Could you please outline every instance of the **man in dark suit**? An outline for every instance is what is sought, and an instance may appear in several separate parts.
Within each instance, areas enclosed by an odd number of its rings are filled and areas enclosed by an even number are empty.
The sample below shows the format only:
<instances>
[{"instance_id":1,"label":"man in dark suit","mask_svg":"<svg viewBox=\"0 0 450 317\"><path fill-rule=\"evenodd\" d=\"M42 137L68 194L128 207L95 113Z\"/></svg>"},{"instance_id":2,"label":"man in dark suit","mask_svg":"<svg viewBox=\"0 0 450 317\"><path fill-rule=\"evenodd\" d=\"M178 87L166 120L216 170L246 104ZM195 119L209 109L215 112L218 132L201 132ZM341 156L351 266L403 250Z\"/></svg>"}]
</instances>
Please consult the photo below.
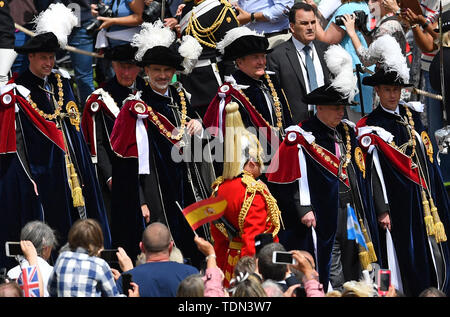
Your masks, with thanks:
<instances>
[{"instance_id":1,"label":"man in dark suit","mask_svg":"<svg viewBox=\"0 0 450 317\"><path fill-rule=\"evenodd\" d=\"M314 110L313 105L307 105L302 101L302 97L316 88L326 84L329 80L329 71L323 57L328 44L315 40L316 19L314 15L313 7L305 3L296 3L291 9L289 14L290 30L292 34L292 38L284 43L276 47L273 52L267 56L267 69L277 73L277 78L287 97L292 115L293 123L296 124L310 117L314 114ZM307 70L310 69L311 61L315 73L309 74ZM305 54L304 46L311 47L308 51L309 57Z\"/></svg>"}]
</instances>

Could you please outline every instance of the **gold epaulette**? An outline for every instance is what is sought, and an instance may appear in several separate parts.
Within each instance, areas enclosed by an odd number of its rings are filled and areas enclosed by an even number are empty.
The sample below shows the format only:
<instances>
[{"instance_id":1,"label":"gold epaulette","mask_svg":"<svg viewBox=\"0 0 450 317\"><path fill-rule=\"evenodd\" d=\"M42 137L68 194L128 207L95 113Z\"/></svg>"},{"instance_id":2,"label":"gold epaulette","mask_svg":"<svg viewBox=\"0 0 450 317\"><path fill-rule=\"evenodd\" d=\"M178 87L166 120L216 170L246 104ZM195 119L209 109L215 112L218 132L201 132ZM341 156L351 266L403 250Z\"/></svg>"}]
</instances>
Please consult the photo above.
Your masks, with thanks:
<instances>
[{"instance_id":1,"label":"gold epaulette","mask_svg":"<svg viewBox=\"0 0 450 317\"><path fill-rule=\"evenodd\" d=\"M244 173L242 176L242 182L246 187L245 197L239 216L238 220L239 228L242 235L243 232L244 224L247 214L252 203L256 193L260 193L264 197L267 207L267 212L268 216L266 221L270 221L272 227L267 230L267 233L273 226L272 236L275 237L279 231L280 227L281 212L278 207L276 199L274 198L268 190L265 184L259 181L255 180L251 174L244 171Z\"/></svg>"}]
</instances>

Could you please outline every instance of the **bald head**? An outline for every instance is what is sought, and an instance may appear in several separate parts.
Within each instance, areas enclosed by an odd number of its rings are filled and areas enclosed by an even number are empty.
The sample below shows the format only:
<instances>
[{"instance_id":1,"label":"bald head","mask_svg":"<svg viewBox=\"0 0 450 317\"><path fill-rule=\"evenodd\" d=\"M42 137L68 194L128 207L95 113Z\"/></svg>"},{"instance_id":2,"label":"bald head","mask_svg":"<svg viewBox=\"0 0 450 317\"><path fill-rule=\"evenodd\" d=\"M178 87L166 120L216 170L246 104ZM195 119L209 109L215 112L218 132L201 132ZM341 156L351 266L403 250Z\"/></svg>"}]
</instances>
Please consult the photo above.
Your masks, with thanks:
<instances>
[{"instance_id":1,"label":"bald head","mask_svg":"<svg viewBox=\"0 0 450 317\"><path fill-rule=\"evenodd\" d=\"M146 253L157 253L165 251L169 252L171 244L171 236L167 226L158 222L156 222L151 224L147 227L143 233L142 240L142 244L144 249Z\"/></svg>"}]
</instances>

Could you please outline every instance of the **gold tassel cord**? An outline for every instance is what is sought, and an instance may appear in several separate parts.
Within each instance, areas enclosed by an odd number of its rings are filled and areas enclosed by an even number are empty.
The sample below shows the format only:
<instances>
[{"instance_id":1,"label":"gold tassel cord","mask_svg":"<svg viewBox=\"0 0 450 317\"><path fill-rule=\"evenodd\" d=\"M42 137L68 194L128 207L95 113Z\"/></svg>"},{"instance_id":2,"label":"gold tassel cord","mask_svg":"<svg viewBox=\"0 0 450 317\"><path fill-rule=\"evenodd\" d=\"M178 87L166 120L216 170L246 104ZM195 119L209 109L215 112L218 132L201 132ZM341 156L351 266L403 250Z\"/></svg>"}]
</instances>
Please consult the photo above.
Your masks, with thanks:
<instances>
[{"instance_id":1,"label":"gold tassel cord","mask_svg":"<svg viewBox=\"0 0 450 317\"><path fill-rule=\"evenodd\" d=\"M79 183L78 178L78 176L75 170L73 163L69 163L70 173L70 177L72 185L72 193L73 203L74 207L79 207L84 206L84 199L82 194L82 190Z\"/></svg>"},{"instance_id":2,"label":"gold tassel cord","mask_svg":"<svg viewBox=\"0 0 450 317\"><path fill-rule=\"evenodd\" d=\"M371 262L370 263L370 258L369 253L364 247L360 246L359 247L359 259L363 270L369 269L368 268L369 266Z\"/></svg>"},{"instance_id":3,"label":"gold tassel cord","mask_svg":"<svg viewBox=\"0 0 450 317\"><path fill-rule=\"evenodd\" d=\"M438 243L447 241L447 238L443 224L440 219L437 208L435 205L432 196L431 198L430 196L429 201L431 208L431 213L433 218L434 224L434 231L436 242Z\"/></svg>"},{"instance_id":4,"label":"gold tassel cord","mask_svg":"<svg viewBox=\"0 0 450 317\"><path fill-rule=\"evenodd\" d=\"M424 212L424 220L427 233L428 236L434 235L434 225L433 218L431 214L429 202L427 199L426 194L424 190L422 190L422 201Z\"/></svg>"},{"instance_id":5,"label":"gold tassel cord","mask_svg":"<svg viewBox=\"0 0 450 317\"><path fill-rule=\"evenodd\" d=\"M362 218L359 218L360 226L361 226L361 230L364 236L365 241L368 248L368 252L370 264L377 261L377 257L375 252L373 244L368 234L367 230L364 225Z\"/></svg>"}]
</instances>

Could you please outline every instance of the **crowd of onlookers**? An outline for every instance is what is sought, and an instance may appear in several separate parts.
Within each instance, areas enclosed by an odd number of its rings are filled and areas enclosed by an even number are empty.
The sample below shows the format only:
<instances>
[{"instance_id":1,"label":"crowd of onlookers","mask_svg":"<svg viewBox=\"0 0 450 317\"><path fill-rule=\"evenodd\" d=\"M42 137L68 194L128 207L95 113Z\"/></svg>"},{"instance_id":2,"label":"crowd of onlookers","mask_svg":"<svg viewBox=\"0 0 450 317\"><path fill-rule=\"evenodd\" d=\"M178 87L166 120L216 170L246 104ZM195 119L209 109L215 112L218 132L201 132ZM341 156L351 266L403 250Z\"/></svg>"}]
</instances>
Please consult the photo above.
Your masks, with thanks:
<instances>
[{"instance_id":1,"label":"crowd of onlookers","mask_svg":"<svg viewBox=\"0 0 450 317\"><path fill-rule=\"evenodd\" d=\"M145 229L139 247L141 251L136 268L124 249L114 250L115 260L102 258L103 236L101 226L91 218L75 222L67 238L68 243L59 249L54 231L47 224L37 221L29 222L21 231L21 248L24 254L17 257L18 265L4 274L0 290L0 297L33 295L59 297L123 296L138 297L227 297L372 297L379 296L374 272L367 272L363 280L346 282L341 290L324 290L318 279L314 257L307 252L300 250L289 250L297 263L292 265L273 263L273 251L287 251L280 243L270 243L259 248L254 257L242 257L237 264L231 286L225 290L223 286L223 272L217 267L213 244L200 237L194 238L198 248L205 256L204 267L198 268L186 264L180 251L175 245L166 226L157 222L150 225ZM441 94L440 87L434 78L440 45L448 47L448 31L441 45L438 34L432 26L439 20L439 1L422 0L421 5L427 13L421 16L410 9L402 10L395 0L345 1L323 0L319 1L307 0L321 14L322 22L317 24L316 39L331 44L340 44L370 71L374 65L367 53L368 49L367 36L373 40L387 33L391 35L398 41L410 64L411 79L414 86L435 94ZM62 1L67 5L76 4L80 10L80 24L71 35L69 44L86 51L99 51L124 41L120 38L102 42L102 32L95 33L95 37L88 32L89 27L99 15L97 29L107 29L111 32L128 30L125 36L129 38L143 21L143 12L151 6L152 0L128 0L117 6L114 18L102 14L97 3L87 1ZM70 52L69 61L63 56L58 56L58 64L64 66L66 62L73 71L80 107L98 85L114 76L111 66L104 59ZM47 7L51 1L17 1L11 1L11 12L17 23L32 30L32 19L27 17L34 16ZM440 102L436 99L412 94L408 89L404 93L406 99L414 100L420 98L426 105L424 119L432 136L444 123ZM349 119L355 121L372 110L374 94L370 87L364 87L360 96L364 109L357 105L348 110ZM163 21L176 31L181 1L170 1ZM364 30L351 13L360 10L366 12L372 31ZM449 181L450 168L448 158L444 156L441 163L444 181ZM19 72L27 67L27 59L20 55L11 71ZM437 289L430 288L423 291L420 296L446 296ZM28 268L35 268L38 282L32 284L25 272L29 272ZM16 31L16 45L25 42L27 36L24 32ZM395 297L403 295L391 286L385 296ZM255 17L242 17L247 12L240 8L238 12L243 11L241 22ZM289 21L286 15L281 23L288 25ZM115 0L104 0L105 4L112 5ZM339 28L337 23L343 23L346 29ZM338 16L342 16L342 22L337 21Z\"/></svg>"},{"instance_id":2,"label":"crowd of onlookers","mask_svg":"<svg viewBox=\"0 0 450 317\"><path fill-rule=\"evenodd\" d=\"M141 297L375 297L380 296L372 273L366 272L362 280L345 282L342 290L330 290L326 292L319 281L313 256L306 251L290 250L295 264L282 264L273 262L273 253L287 250L279 243L258 243L254 257L246 256L239 259L235 268L233 280L228 288L223 287L223 272L217 266L213 244L197 235L194 240L198 248L205 256L205 263L200 269L184 263L183 255L174 245L168 229L164 224L156 222L148 226L144 232L139 246L142 252L138 258L135 267L124 249L120 248L114 251L116 257L102 257L103 239L101 228L95 220L86 219L75 222L69 233L68 242L57 251L57 242L55 233L45 222L33 221L25 225L21 232L21 240L20 245L24 255L15 256L19 264L1 277L0 290L0 297L114 297L118 296ZM435 288L431 287L422 292L418 297L445 297L445 294ZM403 297L391 284L387 293L382 296L390 297ZM33 280L26 272L30 272L29 268L37 270L37 278ZM54 265L49 262L56 257Z\"/></svg>"}]
</instances>

